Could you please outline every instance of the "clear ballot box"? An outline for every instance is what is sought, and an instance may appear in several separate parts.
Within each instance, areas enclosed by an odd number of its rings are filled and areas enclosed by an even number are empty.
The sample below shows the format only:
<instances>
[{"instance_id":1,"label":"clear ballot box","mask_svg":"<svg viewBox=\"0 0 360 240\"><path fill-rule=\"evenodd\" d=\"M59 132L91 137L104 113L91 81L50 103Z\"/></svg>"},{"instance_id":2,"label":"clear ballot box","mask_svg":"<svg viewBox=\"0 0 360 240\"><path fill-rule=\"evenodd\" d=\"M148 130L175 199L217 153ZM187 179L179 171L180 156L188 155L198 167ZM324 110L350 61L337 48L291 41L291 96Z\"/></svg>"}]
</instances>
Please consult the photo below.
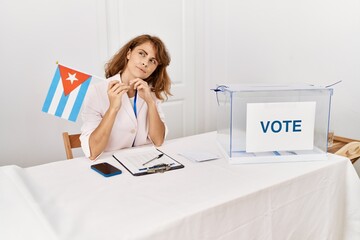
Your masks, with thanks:
<instances>
[{"instance_id":1,"label":"clear ballot box","mask_svg":"<svg viewBox=\"0 0 360 240\"><path fill-rule=\"evenodd\" d=\"M214 90L218 104L217 115L217 140L221 148L231 164L244 163L256 163L302 161L327 160L327 136L328 132L332 89L328 88L309 85L294 86L276 86L242 85L236 84L234 85L220 85Z\"/></svg>"}]
</instances>

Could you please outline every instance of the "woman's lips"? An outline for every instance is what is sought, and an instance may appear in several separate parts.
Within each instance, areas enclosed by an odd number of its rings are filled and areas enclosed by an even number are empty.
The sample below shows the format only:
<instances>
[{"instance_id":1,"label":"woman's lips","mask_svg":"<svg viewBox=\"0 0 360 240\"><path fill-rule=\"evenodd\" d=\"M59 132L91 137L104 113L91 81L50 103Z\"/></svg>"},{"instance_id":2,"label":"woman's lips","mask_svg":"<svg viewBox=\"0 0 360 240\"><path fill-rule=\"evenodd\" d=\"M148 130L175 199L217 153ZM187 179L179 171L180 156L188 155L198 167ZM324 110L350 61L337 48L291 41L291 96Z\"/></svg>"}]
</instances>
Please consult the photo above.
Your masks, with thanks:
<instances>
[{"instance_id":1,"label":"woman's lips","mask_svg":"<svg viewBox=\"0 0 360 240\"><path fill-rule=\"evenodd\" d=\"M144 73L146 73L146 71L139 67L137 67L138 69Z\"/></svg>"}]
</instances>

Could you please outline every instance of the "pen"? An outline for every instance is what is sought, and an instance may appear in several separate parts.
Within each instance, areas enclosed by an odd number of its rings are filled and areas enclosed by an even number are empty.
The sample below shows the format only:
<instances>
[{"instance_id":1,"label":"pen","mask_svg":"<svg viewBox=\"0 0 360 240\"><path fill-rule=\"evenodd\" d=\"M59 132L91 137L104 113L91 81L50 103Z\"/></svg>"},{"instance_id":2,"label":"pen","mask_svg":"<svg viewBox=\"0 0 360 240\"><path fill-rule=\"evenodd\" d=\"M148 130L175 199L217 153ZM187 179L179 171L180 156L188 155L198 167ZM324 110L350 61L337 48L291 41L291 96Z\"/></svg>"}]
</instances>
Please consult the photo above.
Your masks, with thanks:
<instances>
[{"instance_id":1,"label":"pen","mask_svg":"<svg viewBox=\"0 0 360 240\"><path fill-rule=\"evenodd\" d=\"M164 154L162 154L164 153L160 154L157 156L144 163L143 162L143 166L144 166L149 163L156 159L157 159L161 158Z\"/></svg>"},{"instance_id":2,"label":"pen","mask_svg":"<svg viewBox=\"0 0 360 240\"><path fill-rule=\"evenodd\" d=\"M139 171L141 171L155 169L163 167L171 167L171 166L175 164L173 163L169 164L161 163L163 164L158 164L148 168L147 167L139 169Z\"/></svg>"}]
</instances>

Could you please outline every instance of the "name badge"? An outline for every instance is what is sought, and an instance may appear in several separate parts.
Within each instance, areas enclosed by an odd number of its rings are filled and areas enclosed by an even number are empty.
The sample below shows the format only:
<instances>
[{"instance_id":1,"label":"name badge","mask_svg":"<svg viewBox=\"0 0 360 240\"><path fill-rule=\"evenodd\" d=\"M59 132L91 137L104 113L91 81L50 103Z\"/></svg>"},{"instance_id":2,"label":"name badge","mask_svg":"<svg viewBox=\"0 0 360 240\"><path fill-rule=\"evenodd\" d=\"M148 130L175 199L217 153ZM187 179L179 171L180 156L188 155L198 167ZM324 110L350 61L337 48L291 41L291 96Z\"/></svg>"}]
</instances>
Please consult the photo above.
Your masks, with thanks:
<instances>
[{"instance_id":1,"label":"name badge","mask_svg":"<svg viewBox=\"0 0 360 240\"><path fill-rule=\"evenodd\" d=\"M297 150L312 150L314 146L314 130L315 120L316 102L283 102L279 103L247 103L246 130L246 152L286 151Z\"/></svg>"}]
</instances>

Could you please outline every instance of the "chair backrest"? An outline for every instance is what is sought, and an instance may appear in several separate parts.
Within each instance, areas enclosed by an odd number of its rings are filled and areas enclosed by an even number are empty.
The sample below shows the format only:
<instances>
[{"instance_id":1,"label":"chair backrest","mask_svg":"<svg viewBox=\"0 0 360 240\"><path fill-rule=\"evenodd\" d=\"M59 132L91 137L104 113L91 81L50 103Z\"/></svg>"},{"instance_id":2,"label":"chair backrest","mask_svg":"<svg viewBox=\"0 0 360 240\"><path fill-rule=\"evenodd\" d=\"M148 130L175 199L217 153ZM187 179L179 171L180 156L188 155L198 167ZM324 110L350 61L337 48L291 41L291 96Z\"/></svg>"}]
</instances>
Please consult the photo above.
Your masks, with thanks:
<instances>
[{"instance_id":1,"label":"chair backrest","mask_svg":"<svg viewBox=\"0 0 360 240\"><path fill-rule=\"evenodd\" d=\"M356 141L348 143L338 150L338 151L334 154L346 157L350 159L352 163L356 163L355 162L360 156L360 142L357 142Z\"/></svg>"},{"instance_id":2,"label":"chair backrest","mask_svg":"<svg viewBox=\"0 0 360 240\"><path fill-rule=\"evenodd\" d=\"M334 136L334 140L332 145L328 148L328 152L338 155L346 157L350 159L352 163L354 163L359 159L360 155L360 140L357 140L343 137L339 136Z\"/></svg>"},{"instance_id":3,"label":"chair backrest","mask_svg":"<svg viewBox=\"0 0 360 240\"><path fill-rule=\"evenodd\" d=\"M80 134L68 134L68 132L63 132L63 137L64 145L66 153L67 159L73 159L73 154L72 150L73 148L77 148L81 147L80 136Z\"/></svg>"}]
</instances>

